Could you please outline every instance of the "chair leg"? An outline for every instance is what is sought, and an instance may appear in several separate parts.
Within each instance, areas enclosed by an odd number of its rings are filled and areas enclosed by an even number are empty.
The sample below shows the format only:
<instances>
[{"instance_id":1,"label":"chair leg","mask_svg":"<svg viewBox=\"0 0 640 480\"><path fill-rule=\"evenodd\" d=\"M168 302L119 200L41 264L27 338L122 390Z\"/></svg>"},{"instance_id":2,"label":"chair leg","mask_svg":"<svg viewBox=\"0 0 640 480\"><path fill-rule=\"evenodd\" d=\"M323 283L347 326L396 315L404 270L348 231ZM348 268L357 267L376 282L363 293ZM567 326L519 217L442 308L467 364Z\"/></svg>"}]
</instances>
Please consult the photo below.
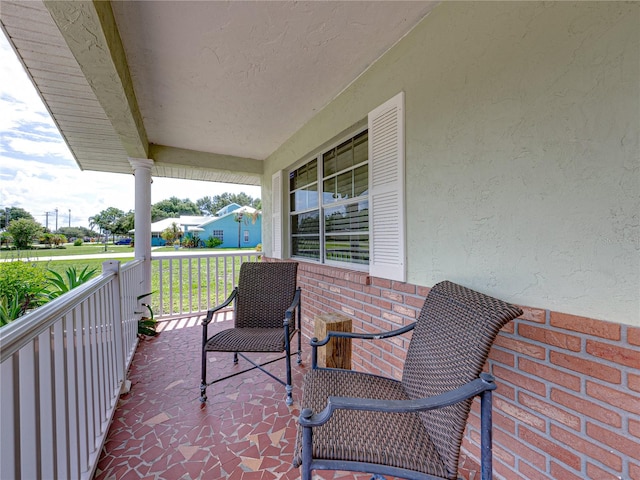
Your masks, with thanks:
<instances>
[{"instance_id":1,"label":"chair leg","mask_svg":"<svg viewBox=\"0 0 640 480\"><path fill-rule=\"evenodd\" d=\"M286 364L286 385L285 387L287 396L286 400L286 404L290 406L293 404L292 393L292 384L291 363L289 351L287 351L285 360Z\"/></svg>"},{"instance_id":2,"label":"chair leg","mask_svg":"<svg viewBox=\"0 0 640 480\"><path fill-rule=\"evenodd\" d=\"M200 402L203 403L207 401L206 390L206 349L205 349L207 341L207 324L203 321L202 341L201 346L201 374L200 397Z\"/></svg>"},{"instance_id":3,"label":"chair leg","mask_svg":"<svg viewBox=\"0 0 640 480\"><path fill-rule=\"evenodd\" d=\"M302 455L301 476L301 480L311 480L312 478L311 472L312 452L312 444L313 432L311 427L306 427L302 427ZM301 412L300 416L307 419L310 419L312 415L312 411L309 409L305 409Z\"/></svg>"},{"instance_id":4,"label":"chair leg","mask_svg":"<svg viewBox=\"0 0 640 480\"><path fill-rule=\"evenodd\" d=\"M202 403L206 403L207 399L206 392L206 384L202 383L201 382L200 389L200 402Z\"/></svg>"},{"instance_id":5,"label":"chair leg","mask_svg":"<svg viewBox=\"0 0 640 480\"><path fill-rule=\"evenodd\" d=\"M302 362L301 353L302 348L301 333L301 329L299 328L297 333L298 337L298 344L297 359L297 363L299 366Z\"/></svg>"},{"instance_id":6,"label":"chair leg","mask_svg":"<svg viewBox=\"0 0 640 480\"><path fill-rule=\"evenodd\" d=\"M233 362L235 366L236 365L238 364L238 352L234 352Z\"/></svg>"},{"instance_id":7,"label":"chair leg","mask_svg":"<svg viewBox=\"0 0 640 480\"><path fill-rule=\"evenodd\" d=\"M200 402L204 404L207 400L206 391L207 386L206 383L206 351L203 349L202 354L201 374L200 395Z\"/></svg>"},{"instance_id":8,"label":"chair leg","mask_svg":"<svg viewBox=\"0 0 640 480\"><path fill-rule=\"evenodd\" d=\"M481 393L481 480L492 480L492 390L488 390Z\"/></svg>"}]
</instances>

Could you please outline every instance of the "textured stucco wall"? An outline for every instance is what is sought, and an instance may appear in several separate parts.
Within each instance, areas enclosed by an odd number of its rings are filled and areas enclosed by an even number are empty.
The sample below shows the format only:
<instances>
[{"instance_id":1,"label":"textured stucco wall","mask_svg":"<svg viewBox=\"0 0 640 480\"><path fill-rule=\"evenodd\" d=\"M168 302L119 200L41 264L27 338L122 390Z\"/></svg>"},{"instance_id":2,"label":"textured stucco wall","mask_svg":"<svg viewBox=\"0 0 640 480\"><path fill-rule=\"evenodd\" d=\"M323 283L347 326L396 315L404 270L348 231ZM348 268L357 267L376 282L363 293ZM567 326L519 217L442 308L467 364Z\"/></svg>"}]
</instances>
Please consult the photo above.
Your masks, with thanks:
<instances>
[{"instance_id":1,"label":"textured stucco wall","mask_svg":"<svg viewBox=\"0 0 640 480\"><path fill-rule=\"evenodd\" d=\"M403 89L406 94L406 150L408 282L428 286L447 278L521 304L635 325L640 324L640 168L638 138L640 127L640 3L589 2L569 3L498 2L445 2L266 161L264 198L265 218L270 219L270 177L276 169L286 168L366 116L367 112ZM268 255L271 238L269 221L265 221L265 248Z\"/></svg>"}]
</instances>

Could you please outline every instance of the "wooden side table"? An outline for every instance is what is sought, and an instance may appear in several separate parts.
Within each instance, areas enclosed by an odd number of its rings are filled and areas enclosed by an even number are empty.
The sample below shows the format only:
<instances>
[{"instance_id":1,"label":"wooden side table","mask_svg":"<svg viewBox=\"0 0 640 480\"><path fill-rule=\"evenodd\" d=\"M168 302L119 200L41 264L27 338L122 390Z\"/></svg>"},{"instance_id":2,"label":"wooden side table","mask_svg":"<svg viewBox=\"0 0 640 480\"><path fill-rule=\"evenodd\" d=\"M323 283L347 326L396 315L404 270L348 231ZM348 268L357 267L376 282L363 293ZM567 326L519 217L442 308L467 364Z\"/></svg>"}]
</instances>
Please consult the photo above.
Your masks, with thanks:
<instances>
[{"instance_id":1,"label":"wooden side table","mask_svg":"<svg viewBox=\"0 0 640 480\"><path fill-rule=\"evenodd\" d=\"M341 338L332 338L327 345L318 348L318 356L317 358L319 367L351 369L351 339ZM324 339L329 331L352 332L352 320L348 317L342 314L336 313L325 313L316 317L314 327L314 336L319 340Z\"/></svg>"}]
</instances>

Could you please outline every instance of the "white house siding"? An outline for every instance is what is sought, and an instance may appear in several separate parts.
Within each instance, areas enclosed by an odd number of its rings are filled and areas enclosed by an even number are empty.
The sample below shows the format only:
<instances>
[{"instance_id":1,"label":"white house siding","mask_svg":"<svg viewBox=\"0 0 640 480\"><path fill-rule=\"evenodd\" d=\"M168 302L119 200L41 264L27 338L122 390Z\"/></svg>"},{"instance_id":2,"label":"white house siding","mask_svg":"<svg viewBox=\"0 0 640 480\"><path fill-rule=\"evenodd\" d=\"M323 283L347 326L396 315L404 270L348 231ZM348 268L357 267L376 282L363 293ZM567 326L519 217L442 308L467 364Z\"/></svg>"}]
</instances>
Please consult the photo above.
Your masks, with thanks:
<instances>
[{"instance_id":1,"label":"white house siding","mask_svg":"<svg viewBox=\"0 0 640 480\"><path fill-rule=\"evenodd\" d=\"M367 117L367 113L402 90L406 96L406 180L408 283L428 286L446 278L520 304L630 325L640 325L639 136L640 126L640 4L609 2L444 2L266 160L264 178L291 165ZM270 185L264 184L263 196L266 219L271 219ZM270 253L271 225L265 221L265 253Z\"/></svg>"}]
</instances>

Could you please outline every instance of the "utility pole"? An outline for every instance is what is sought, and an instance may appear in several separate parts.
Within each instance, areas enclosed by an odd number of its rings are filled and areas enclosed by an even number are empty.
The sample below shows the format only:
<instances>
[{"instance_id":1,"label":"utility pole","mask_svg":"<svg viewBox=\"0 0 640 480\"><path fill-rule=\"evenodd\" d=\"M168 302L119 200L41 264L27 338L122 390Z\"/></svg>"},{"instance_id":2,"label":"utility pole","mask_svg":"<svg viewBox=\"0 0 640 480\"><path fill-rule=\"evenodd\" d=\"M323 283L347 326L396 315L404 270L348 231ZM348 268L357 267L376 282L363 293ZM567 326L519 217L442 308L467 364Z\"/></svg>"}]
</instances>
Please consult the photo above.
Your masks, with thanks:
<instances>
[{"instance_id":1,"label":"utility pole","mask_svg":"<svg viewBox=\"0 0 640 480\"><path fill-rule=\"evenodd\" d=\"M45 227L48 231L48 217L50 212L46 211L45 214Z\"/></svg>"},{"instance_id":2,"label":"utility pole","mask_svg":"<svg viewBox=\"0 0 640 480\"><path fill-rule=\"evenodd\" d=\"M68 209L68 214L69 212L68 219L68 226L70 229L71 225L71 209Z\"/></svg>"},{"instance_id":3,"label":"utility pole","mask_svg":"<svg viewBox=\"0 0 640 480\"><path fill-rule=\"evenodd\" d=\"M58 230L58 209L56 206L55 211L56 217L55 226L56 224L55 232L59 231Z\"/></svg>"}]
</instances>

